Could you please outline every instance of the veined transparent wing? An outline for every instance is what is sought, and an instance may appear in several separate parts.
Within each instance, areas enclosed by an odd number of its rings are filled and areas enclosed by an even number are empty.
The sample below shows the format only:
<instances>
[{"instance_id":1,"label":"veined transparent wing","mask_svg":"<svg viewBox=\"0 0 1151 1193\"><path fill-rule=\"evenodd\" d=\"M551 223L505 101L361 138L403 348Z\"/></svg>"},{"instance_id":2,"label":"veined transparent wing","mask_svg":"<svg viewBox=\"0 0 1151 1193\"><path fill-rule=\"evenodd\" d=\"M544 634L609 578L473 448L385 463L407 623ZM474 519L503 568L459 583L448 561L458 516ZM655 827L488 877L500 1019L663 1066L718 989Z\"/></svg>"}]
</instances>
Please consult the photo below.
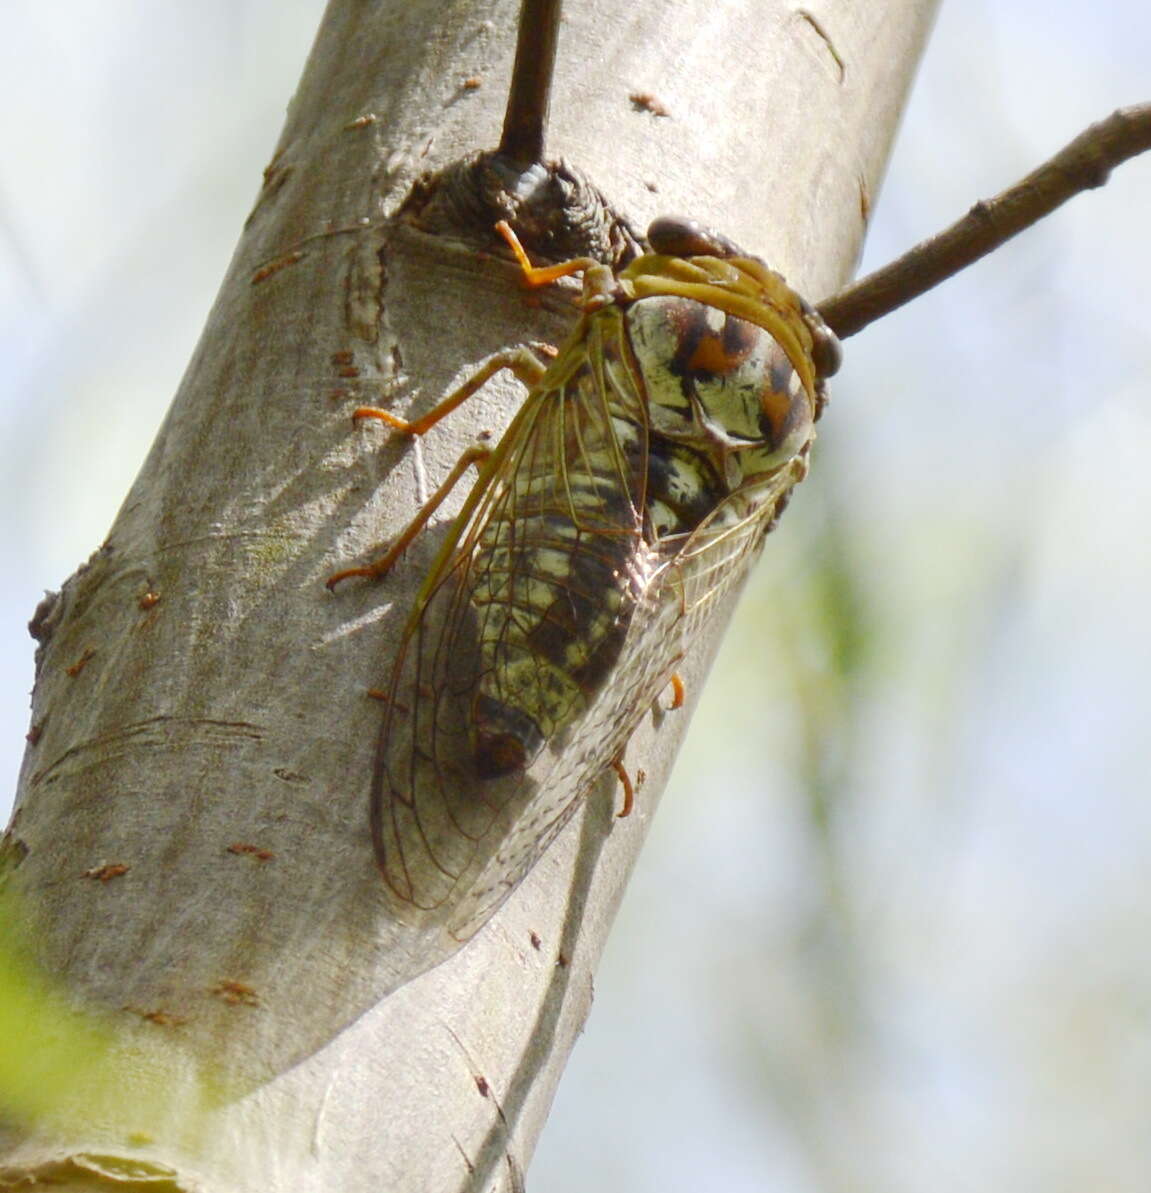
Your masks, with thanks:
<instances>
[{"instance_id":1,"label":"veined transparent wing","mask_svg":"<svg viewBox=\"0 0 1151 1193\"><path fill-rule=\"evenodd\" d=\"M646 597L657 556L643 543L647 410L631 368L619 310L599 311L569 343L527 400L481 475L457 526L455 546L428 580L406 629L391 683L373 778L372 823L379 865L392 892L427 916L442 917L449 933L465 940L512 890L569 817L583 789L572 782L569 765L556 770L574 736L578 738L603 682L618 659L628 625ZM504 722L526 707L536 723L518 737L529 742L530 756L506 758Z\"/></svg>"}]
</instances>

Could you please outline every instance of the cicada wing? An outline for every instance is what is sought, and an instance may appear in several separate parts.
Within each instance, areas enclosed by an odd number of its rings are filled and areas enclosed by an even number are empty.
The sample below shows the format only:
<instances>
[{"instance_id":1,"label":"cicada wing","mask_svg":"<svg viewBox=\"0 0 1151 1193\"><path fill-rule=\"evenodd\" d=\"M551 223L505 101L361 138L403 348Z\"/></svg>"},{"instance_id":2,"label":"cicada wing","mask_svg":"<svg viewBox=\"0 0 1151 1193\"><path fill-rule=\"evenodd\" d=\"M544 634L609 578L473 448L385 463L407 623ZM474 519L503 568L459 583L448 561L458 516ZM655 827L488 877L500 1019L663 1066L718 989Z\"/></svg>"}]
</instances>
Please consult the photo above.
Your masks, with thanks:
<instances>
[{"instance_id":1,"label":"cicada wing","mask_svg":"<svg viewBox=\"0 0 1151 1193\"><path fill-rule=\"evenodd\" d=\"M494 815L482 805L461 798L468 779L467 682L475 667L474 640L457 628L457 654L449 653L443 629L454 620L466 619L468 608L458 597L458 580L450 573L421 606L418 616L409 623L391 678L373 776L371 822L378 863L388 887L402 901L426 913L442 906L467 869L475 842L488 830Z\"/></svg>"},{"instance_id":2,"label":"cicada wing","mask_svg":"<svg viewBox=\"0 0 1151 1193\"><path fill-rule=\"evenodd\" d=\"M452 932L462 940L474 933L527 872L624 747L641 719L651 708L691 644L695 632L723 597L740 585L754 559L775 507L793 482L782 477L761 490L757 501L724 504L706 524L677 542L667 541L641 566L644 549L636 545L637 568L647 576L623 632L617 660L610 677L578 719L563 734L550 741L525 770L517 804L521 810L508 825L498 854L456 912Z\"/></svg>"},{"instance_id":3,"label":"cicada wing","mask_svg":"<svg viewBox=\"0 0 1151 1193\"><path fill-rule=\"evenodd\" d=\"M501 830L498 845L471 881L467 895L455 904L449 930L461 941L473 935L527 873L620 752L690 646L693 635L721 599L741 584L776 513L803 470L787 467L766 483L728 498L694 533L666 540L652 550L636 540L632 546L633 567L646 579L636 592L634 605L622 630L617 660L608 682L602 685L582 715L549 741L506 792L506 807L513 810Z\"/></svg>"},{"instance_id":4,"label":"cicada wing","mask_svg":"<svg viewBox=\"0 0 1151 1193\"><path fill-rule=\"evenodd\" d=\"M690 639L709 618L720 601L739 588L756 559L765 536L774 526L789 498L791 491L806 473L807 445L770 477L742 488L726 498L700 526L679 543L669 540L664 545L672 553L666 575L680 593L682 609L682 633Z\"/></svg>"},{"instance_id":5,"label":"cicada wing","mask_svg":"<svg viewBox=\"0 0 1151 1193\"><path fill-rule=\"evenodd\" d=\"M412 626L395 669L377 753L372 792L373 835L379 867L391 892L425 922L435 921L460 942L470 938L511 893L569 819L583 793L566 766L558 768L569 734L546 742L531 763L508 774L485 778L477 772L473 726L475 691L480 665L477 618L464 584L468 569L459 567L433 593Z\"/></svg>"},{"instance_id":6,"label":"cicada wing","mask_svg":"<svg viewBox=\"0 0 1151 1193\"><path fill-rule=\"evenodd\" d=\"M472 935L512 891L570 817L578 802L619 747L593 738L600 727L622 715L615 700L607 714L600 688L645 597L643 525L647 410L622 361L618 321L605 312L585 339L571 342L527 400L495 452L451 534L453 546L430 575L405 632L391 681L373 780L372 825L378 863L388 886L403 906L462 940ZM478 706L514 702L527 707L545 732L520 765L498 770L484 763L477 727ZM523 657L525 640L538 655L538 667Z\"/></svg>"}]
</instances>

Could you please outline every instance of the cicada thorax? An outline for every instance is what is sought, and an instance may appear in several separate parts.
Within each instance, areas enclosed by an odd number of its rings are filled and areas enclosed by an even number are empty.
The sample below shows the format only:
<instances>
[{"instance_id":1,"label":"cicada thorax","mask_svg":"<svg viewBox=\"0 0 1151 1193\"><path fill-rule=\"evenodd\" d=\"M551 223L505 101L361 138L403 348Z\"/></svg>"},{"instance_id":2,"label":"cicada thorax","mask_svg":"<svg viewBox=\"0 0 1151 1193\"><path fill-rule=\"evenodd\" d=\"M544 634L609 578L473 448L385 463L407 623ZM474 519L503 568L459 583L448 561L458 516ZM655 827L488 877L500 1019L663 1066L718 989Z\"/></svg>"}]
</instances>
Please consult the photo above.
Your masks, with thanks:
<instances>
[{"instance_id":1,"label":"cicada thorax","mask_svg":"<svg viewBox=\"0 0 1151 1193\"><path fill-rule=\"evenodd\" d=\"M729 497L758 478L769 478L802 450L813 435L814 405L793 365L769 333L749 321L694 300L676 297L653 297L637 301L629 312L628 326L647 396L650 422L648 516L655 534L661 537L692 532Z\"/></svg>"},{"instance_id":2,"label":"cicada thorax","mask_svg":"<svg viewBox=\"0 0 1151 1193\"><path fill-rule=\"evenodd\" d=\"M648 235L662 253L639 259L621 275L621 284L636 296L628 311L628 332L643 385L650 425L648 517L663 554L674 567L682 608L701 613L743 576L745 563L784 510L794 486L806 475L809 448L826 399L825 381L840 365L839 342L810 305L759 259L746 256L727 239L676 219L654 223Z\"/></svg>"}]
</instances>

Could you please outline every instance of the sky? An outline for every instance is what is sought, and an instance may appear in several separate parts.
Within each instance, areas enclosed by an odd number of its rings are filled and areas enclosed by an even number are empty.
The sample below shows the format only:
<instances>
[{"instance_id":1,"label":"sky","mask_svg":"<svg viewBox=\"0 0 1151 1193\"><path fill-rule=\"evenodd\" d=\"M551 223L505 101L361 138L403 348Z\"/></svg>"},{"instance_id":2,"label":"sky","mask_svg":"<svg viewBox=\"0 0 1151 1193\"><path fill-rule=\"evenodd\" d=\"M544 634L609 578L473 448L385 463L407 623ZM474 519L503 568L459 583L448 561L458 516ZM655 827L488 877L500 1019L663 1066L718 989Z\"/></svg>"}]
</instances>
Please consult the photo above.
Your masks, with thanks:
<instances>
[{"instance_id":1,"label":"sky","mask_svg":"<svg viewBox=\"0 0 1151 1193\"><path fill-rule=\"evenodd\" d=\"M1151 372L1146 293L1151 267L1151 161L1123 166L1104 190L1085 196L969 274L849 342L808 480L769 545L702 702L604 958L589 1026L577 1046L530 1175L533 1189L772 1190L780 1193L1141 1190L1151 1184L1151 957L1151 814L1146 679L1151 670L1151 556L1144 513L1151 500ZM317 0L171 5L13 2L0 58L0 93L11 118L0 129L0 395L5 583L0 594L0 757L13 777L23 750L33 649L24 627L44 589L57 587L103 539L184 369L258 184L323 6ZM1143 4L945 2L876 209L864 266L878 265L1024 173L1113 107L1150 99L1151 13Z\"/></svg>"}]
</instances>

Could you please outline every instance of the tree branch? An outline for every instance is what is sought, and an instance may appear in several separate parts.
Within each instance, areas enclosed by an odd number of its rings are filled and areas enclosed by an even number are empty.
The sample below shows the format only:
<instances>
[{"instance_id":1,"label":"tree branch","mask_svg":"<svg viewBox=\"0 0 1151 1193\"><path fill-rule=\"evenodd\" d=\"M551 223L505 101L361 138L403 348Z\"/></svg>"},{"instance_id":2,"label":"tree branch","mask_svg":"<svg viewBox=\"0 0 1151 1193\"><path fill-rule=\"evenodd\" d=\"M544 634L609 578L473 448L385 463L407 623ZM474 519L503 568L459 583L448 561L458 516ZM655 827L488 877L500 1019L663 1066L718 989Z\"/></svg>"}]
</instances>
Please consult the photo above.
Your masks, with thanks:
<instances>
[{"instance_id":1,"label":"tree branch","mask_svg":"<svg viewBox=\"0 0 1151 1193\"><path fill-rule=\"evenodd\" d=\"M562 0L523 0L519 21L515 61L499 152L510 161L524 167L543 162L546 131L558 41Z\"/></svg>"},{"instance_id":2,"label":"tree branch","mask_svg":"<svg viewBox=\"0 0 1151 1193\"><path fill-rule=\"evenodd\" d=\"M991 199L976 203L965 216L942 232L920 243L886 266L875 271L817 305L819 312L840 338L850 336L966 268L1083 191L1105 185L1113 168L1151 148L1151 103L1119 110L1085 130L1054 156L1014 185Z\"/></svg>"}]
</instances>

